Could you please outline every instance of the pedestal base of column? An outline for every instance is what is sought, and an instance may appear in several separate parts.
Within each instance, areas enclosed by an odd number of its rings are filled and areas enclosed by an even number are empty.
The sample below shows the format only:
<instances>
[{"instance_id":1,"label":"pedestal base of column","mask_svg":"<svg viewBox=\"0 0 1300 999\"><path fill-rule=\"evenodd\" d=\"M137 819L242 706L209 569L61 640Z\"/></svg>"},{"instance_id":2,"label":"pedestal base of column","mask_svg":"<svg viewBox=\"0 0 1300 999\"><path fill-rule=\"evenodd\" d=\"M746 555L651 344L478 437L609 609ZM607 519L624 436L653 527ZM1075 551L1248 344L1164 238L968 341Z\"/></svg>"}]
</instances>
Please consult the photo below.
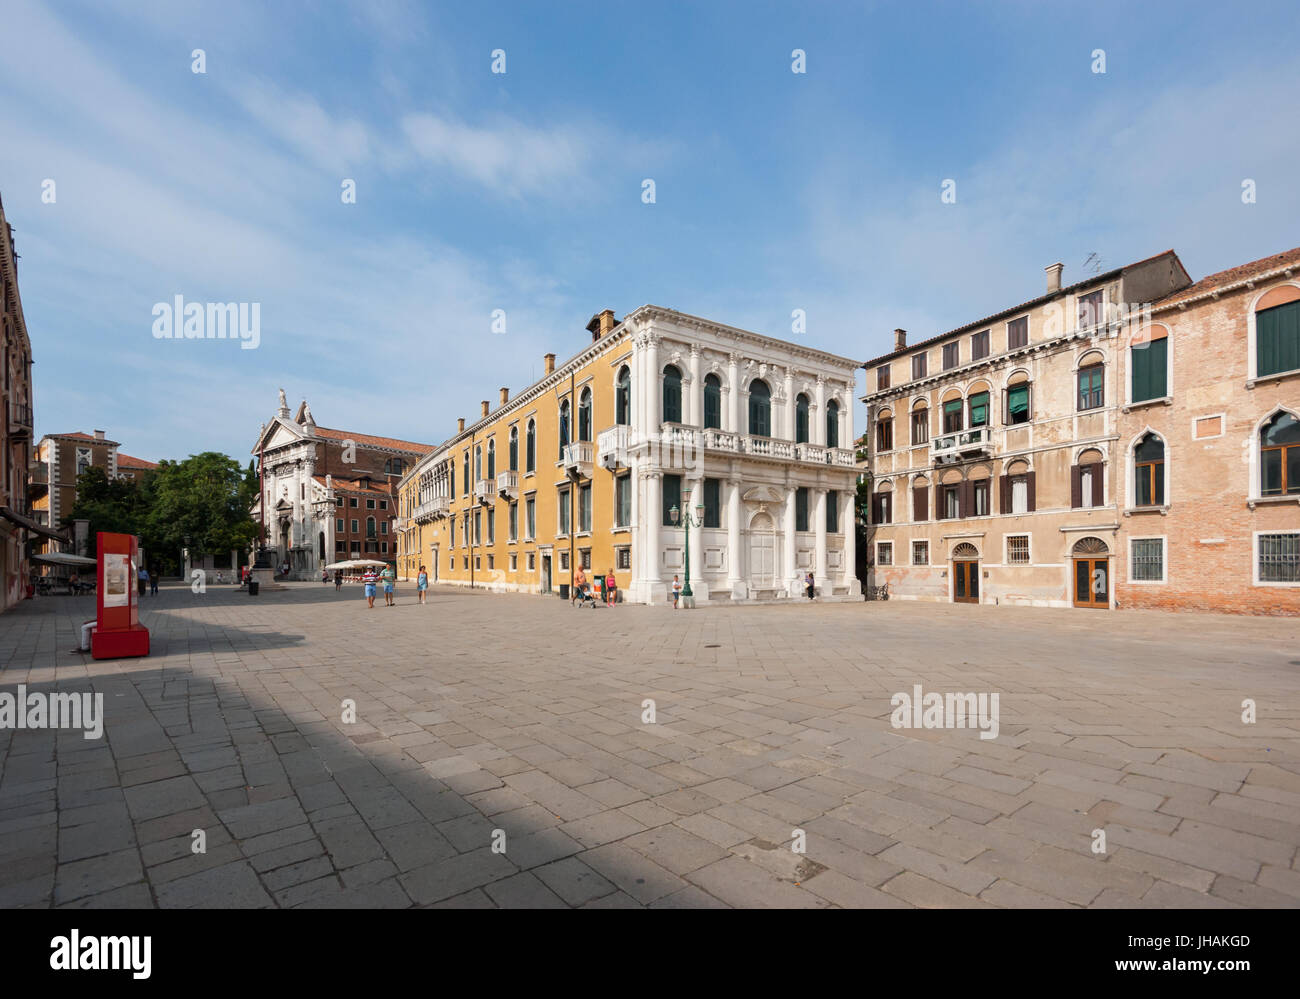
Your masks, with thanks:
<instances>
[{"instance_id":1,"label":"pedestal base of column","mask_svg":"<svg viewBox=\"0 0 1300 999\"><path fill-rule=\"evenodd\" d=\"M749 586L743 581L736 580L728 583L728 587L730 592L730 596L733 601L741 601L747 599L749 594Z\"/></svg>"}]
</instances>

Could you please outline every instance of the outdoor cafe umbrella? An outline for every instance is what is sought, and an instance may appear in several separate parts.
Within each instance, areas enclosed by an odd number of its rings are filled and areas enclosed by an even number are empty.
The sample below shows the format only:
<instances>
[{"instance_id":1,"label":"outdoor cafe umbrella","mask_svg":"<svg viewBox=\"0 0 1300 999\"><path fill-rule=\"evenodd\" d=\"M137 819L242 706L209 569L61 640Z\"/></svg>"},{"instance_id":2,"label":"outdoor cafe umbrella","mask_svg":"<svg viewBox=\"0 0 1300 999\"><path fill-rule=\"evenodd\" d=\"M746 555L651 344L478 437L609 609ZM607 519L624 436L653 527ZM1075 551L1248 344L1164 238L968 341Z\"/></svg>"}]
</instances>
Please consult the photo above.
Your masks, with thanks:
<instances>
[{"instance_id":1,"label":"outdoor cafe umbrella","mask_svg":"<svg viewBox=\"0 0 1300 999\"><path fill-rule=\"evenodd\" d=\"M96 559L65 553L42 553L31 556L34 560L61 566L95 566L97 563Z\"/></svg>"},{"instance_id":2,"label":"outdoor cafe umbrella","mask_svg":"<svg viewBox=\"0 0 1300 999\"><path fill-rule=\"evenodd\" d=\"M388 563L376 560L353 559L344 561L327 564L323 568L326 570L349 570L358 568L373 567L386 567Z\"/></svg>"}]
</instances>

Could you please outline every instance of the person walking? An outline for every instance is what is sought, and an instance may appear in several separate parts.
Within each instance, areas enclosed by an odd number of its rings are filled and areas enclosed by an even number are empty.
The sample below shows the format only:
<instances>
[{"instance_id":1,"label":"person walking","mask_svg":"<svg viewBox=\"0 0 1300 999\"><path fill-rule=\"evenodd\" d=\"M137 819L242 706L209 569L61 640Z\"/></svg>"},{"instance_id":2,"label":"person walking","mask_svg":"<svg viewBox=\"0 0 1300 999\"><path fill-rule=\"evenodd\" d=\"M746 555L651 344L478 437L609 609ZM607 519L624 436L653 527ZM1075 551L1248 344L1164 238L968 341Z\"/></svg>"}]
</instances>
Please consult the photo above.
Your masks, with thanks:
<instances>
[{"instance_id":1,"label":"person walking","mask_svg":"<svg viewBox=\"0 0 1300 999\"><path fill-rule=\"evenodd\" d=\"M391 566L386 566L379 575L383 582L385 602L386 606L394 606L395 572Z\"/></svg>"},{"instance_id":2,"label":"person walking","mask_svg":"<svg viewBox=\"0 0 1300 999\"><path fill-rule=\"evenodd\" d=\"M146 588L148 583L149 577L148 571L142 566L138 570L137 576L138 586L138 596L143 597L146 593Z\"/></svg>"},{"instance_id":3,"label":"person walking","mask_svg":"<svg viewBox=\"0 0 1300 999\"><path fill-rule=\"evenodd\" d=\"M426 605L426 592L428 588L428 575L425 565L420 565L417 577L418 602L422 605Z\"/></svg>"},{"instance_id":4,"label":"person walking","mask_svg":"<svg viewBox=\"0 0 1300 999\"><path fill-rule=\"evenodd\" d=\"M674 574L672 585L672 597L674 609L678 609L679 605L679 600L682 587L678 576Z\"/></svg>"},{"instance_id":5,"label":"person walking","mask_svg":"<svg viewBox=\"0 0 1300 999\"><path fill-rule=\"evenodd\" d=\"M815 583L813 574L809 571L805 577L806 592L808 599L812 600L815 599Z\"/></svg>"},{"instance_id":6,"label":"person walking","mask_svg":"<svg viewBox=\"0 0 1300 999\"><path fill-rule=\"evenodd\" d=\"M343 574L342 570L335 570L334 581L337 592L341 590L343 579Z\"/></svg>"},{"instance_id":7,"label":"person walking","mask_svg":"<svg viewBox=\"0 0 1300 999\"><path fill-rule=\"evenodd\" d=\"M587 578L580 561L576 566L571 594L571 605L584 593L587 587Z\"/></svg>"},{"instance_id":8,"label":"person walking","mask_svg":"<svg viewBox=\"0 0 1300 999\"><path fill-rule=\"evenodd\" d=\"M373 567L367 567L362 577L364 588L364 593L368 604L368 608L373 608L376 594L376 588L378 576Z\"/></svg>"},{"instance_id":9,"label":"person walking","mask_svg":"<svg viewBox=\"0 0 1300 999\"><path fill-rule=\"evenodd\" d=\"M611 607L616 603L616 582L614 570L611 568L606 575L605 586L605 592L607 605Z\"/></svg>"},{"instance_id":10,"label":"person walking","mask_svg":"<svg viewBox=\"0 0 1300 999\"><path fill-rule=\"evenodd\" d=\"M152 568L149 572L150 590L150 594L155 596L158 594L159 582L159 573L157 567Z\"/></svg>"}]
</instances>

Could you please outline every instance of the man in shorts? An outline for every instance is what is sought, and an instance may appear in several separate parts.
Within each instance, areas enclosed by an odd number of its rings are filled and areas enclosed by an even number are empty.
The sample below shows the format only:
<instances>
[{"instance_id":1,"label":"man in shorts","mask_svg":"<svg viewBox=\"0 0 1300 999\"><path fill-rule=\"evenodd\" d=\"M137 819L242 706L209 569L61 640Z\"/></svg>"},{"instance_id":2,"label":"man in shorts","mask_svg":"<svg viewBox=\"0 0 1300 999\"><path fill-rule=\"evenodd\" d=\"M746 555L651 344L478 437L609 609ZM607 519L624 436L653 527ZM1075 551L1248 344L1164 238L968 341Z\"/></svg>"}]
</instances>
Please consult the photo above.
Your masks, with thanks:
<instances>
[{"instance_id":1,"label":"man in shorts","mask_svg":"<svg viewBox=\"0 0 1300 999\"><path fill-rule=\"evenodd\" d=\"M385 566L380 575L383 585L385 602L386 606L394 606L395 572L391 566Z\"/></svg>"},{"instance_id":2,"label":"man in shorts","mask_svg":"<svg viewBox=\"0 0 1300 999\"><path fill-rule=\"evenodd\" d=\"M363 575L364 593L368 603L368 608L373 608L376 594L376 587L378 576L373 567L367 567Z\"/></svg>"}]
</instances>

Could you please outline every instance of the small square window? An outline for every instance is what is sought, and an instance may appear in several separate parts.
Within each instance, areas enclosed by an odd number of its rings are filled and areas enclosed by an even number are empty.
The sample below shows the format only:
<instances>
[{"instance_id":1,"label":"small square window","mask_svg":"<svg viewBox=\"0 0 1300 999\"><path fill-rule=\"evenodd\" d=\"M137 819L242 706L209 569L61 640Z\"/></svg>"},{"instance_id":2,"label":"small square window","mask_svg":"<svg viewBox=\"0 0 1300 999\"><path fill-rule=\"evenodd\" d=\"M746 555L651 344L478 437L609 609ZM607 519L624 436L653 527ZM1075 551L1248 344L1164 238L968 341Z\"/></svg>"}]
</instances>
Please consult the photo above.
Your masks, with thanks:
<instances>
[{"instance_id":1,"label":"small square window","mask_svg":"<svg viewBox=\"0 0 1300 999\"><path fill-rule=\"evenodd\" d=\"M925 377L927 373L927 355L923 353L912 356L911 360L912 374L912 379L917 380Z\"/></svg>"},{"instance_id":2,"label":"small square window","mask_svg":"<svg viewBox=\"0 0 1300 999\"><path fill-rule=\"evenodd\" d=\"M517 571L517 554L511 553L509 557L509 567L512 572Z\"/></svg>"},{"instance_id":3,"label":"small square window","mask_svg":"<svg viewBox=\"0 0 1300 999\"><path fill-rule=\"evenodd\" d=\"M960 344L957 342L943 345L943 367L945 371L956 367L960 364Z\"/></svg>"},{"instance_id":4,"label":"small square window","mask_svg":"<svg viewBox=\"0 0 1300 999\"><path fill-rule=\"evenodd\" d=\"M1007 536L1007 558L1008 564L1017 565L1025 565L1030 563L1029 535L1024 535Z\"/></svg>"},{"instance_id":5,"label":"small square window","mask_svg":"<svg viewBox=\"0 0 1300 999\"><path fill-rule=\"evenodd\" d=\"M984 330L971 336L971 356L973 361L982 359L988 357L990 352L990 330Z\"/></svg>"},{"instance_id":6,"label":"small square window","mask_svg":"<svg viewBox=\"0 0 1300 999\"><path fill-rule=\"evenodd\" d=\"M616 551L616 565L617 569L623 571L630 570L630 548L622 547Z\"/></svg>"},{"instance_id":7,"label":"small square window","mask_svg":"<svg viewBox=\"0 0 1300 999\"><path fill-rule=\"evenodd\" d=\"M1164 578L1164 540L1160 538L1152 538L1138 539L1131 539L1131 569L1130 580L1136 582L1162 582Z\"/></svg>"},{"instance_id":8,"label":"small square window","mask_svg":"<svg viewBox=\"0 0 1300 999\"><path fill-rule=\"evenodd\" d=\"M375 509L375 500L372 498L367 498L366 503L366 509Z\"/></svg>"},{"instance_id":9,"label":"small square window","mask_svg":"<svg viewBox=\"0 0 1300 999\"><path fill-rule=\"evenodd\" d=\"M527 570L531 572L535 571L535 553L529 552L527 555Z\"/></svg>"},{"instance_id":10,"label":"small square window","mask_svg":"<svg viewBox=\"0 0 1300 999\"><path fill-rule=\"evenodd\" d=\"M569 567L569 553L566 551L561 551L559 559L559 566L562 571L568 571Z\"/></svg>"},{"instance_id":11,"label":"small square window","mask_svg":"<svg viewBox=\"0 0 1300 999\"><path fill-rule=\"evenodd\" d=\"M579 550L580 562L580 567L585 570L591 570L591 550L586 548Z\"/></svg>"},{"instance_id":12,"label":"small square window","mask_svg":"<svg viewBox=\"0 0 1300 999\"><path fill-rule=\"evenodd\" d=\"M890 388L890 365L883 365L877 368L877 391Z\"/></svg>"},{"instance_id":13,"label":"small square window","mask_svg":"<svg viewBox=\"0 0 1300 999\"><path fill-rule=\"evenodd\" d=\"M882 566L888 566L892 565L892 542L877 542L877 565Z\"/></svg>"},{"instance_id":14,"label":"small square window","mask_svg":"<svg viewBox=\"0 0 1300 999\"><path fill-rule=\"evenodd\" d=\"M914 541L912 544L912 564L915 566L926 566L929 562L929 548L928 541Z\"/></svg>"},{"instance_id":15,"label":"small square window","mask_svg":"<svg viewBox=\"0 0 1300 999\"><path fill-rule=\"evenodd\" d=\"M355 497L348 497L348 503L350 508L358 508L358 499Z\"/></svg>"}]
</instances>

